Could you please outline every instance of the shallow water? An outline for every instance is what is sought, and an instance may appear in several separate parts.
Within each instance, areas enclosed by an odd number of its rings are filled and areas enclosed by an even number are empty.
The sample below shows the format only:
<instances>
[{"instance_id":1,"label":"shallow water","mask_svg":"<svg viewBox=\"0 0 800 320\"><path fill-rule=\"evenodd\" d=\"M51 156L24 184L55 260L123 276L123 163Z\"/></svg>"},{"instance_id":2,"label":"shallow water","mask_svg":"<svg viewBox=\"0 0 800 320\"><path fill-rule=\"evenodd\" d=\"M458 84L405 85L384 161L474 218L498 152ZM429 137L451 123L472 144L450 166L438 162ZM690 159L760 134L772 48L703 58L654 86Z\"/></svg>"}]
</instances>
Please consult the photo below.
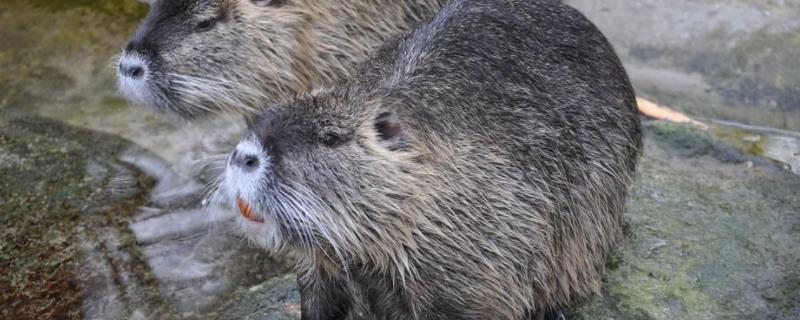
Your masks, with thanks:
<instances>
[{"instance_id":1,"label":"shallow water","mask_svg":"<svg viewBox=\"0 0 800 320\"><path fill-rule=\"evenodd\" d=\"M2 1L0 5L0 162L3 179L0 190L1 224L0 269L5 270L0 277L0 319L68 317L73 318L129 318L150 319L173 318L211 318L236 296L287 268L250 245L236 231L233 212L226 208L200 206L208 177L200 177L201 164L213 158L212 146L236 137L241 129L238 119L215 119L177 125L146 109L128 106L115 92L113 58L147 8L134 1L75 0L71 1Z\"/></svg>"},{"instance_id":2,"label":"shallow water","mask_svg":"<svg viewBox=\"0 0 800 320\"><path fill-rule=\"evenodd\" d=\"M800 133L778 129L747 125L729 121L715 120L710 128L710 132L719 137L731 143L739 149L771 160L782 165L786 169L800 176Z\"/></svg>"},{"instance_id":3,"label":"shallow water","mask_svg":"<svg viewBox=\"0 0 800 320\"><path fill-rule=\"evenodd\" d=\"M170 119L142 108L128 106L115 92L113 58L147 8L135 1L75 0L3 0L0 5L0 171L3 176L0 192L0 238L0 269L5 270L0 277L0 319L57 317L158 319L165 318L213 318L215 313L241 293L287 268L249 245L236 233L232 212L224 207L201 208L207 178L199 166L213 158L218 147L239 134L241 125L237 118L209 119L175 125ZM719 124L711 130L738 147L783 163L800 175L800 146L798 134Z\"/></svg>"}]
</instances>

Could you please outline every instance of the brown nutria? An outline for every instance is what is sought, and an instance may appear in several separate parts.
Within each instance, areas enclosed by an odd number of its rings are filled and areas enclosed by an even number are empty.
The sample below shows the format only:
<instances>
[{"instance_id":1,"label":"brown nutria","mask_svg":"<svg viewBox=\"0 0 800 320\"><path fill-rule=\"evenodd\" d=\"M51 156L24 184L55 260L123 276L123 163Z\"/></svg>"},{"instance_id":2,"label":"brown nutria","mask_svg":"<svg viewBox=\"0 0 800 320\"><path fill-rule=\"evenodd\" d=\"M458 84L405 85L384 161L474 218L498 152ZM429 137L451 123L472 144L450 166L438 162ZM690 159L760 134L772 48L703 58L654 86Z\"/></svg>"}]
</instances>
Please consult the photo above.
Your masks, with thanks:
<instances>
[{"instance_id":1,"label":"brown nutria","mask_svg":"<svg viewBox=\"0 0 800 320\"><path fill-rule=\"evenodd\" d=\"M623 205L642 145L640 124L633 90L621 63L605 37L582 14L556 0L452 0L428 23L385 43L346 84L265 108L231 155L224 176L224 192L241 211L240 221L249 238L270 250L297 254L303 319L530 319L567 306L598 292L607 259L620 232Z\"/></svg>"},{"instance_id":2,"label":"brown nutria","mask_svg":"<svg viewBox=\"0 0 800 320\"><path fill-rule=\"evenodd\" d=\"M241 113L252 112L252 106L277 101L284 97L304 92L317 85L334 83L351 74L357 62L365 59L369 52L390 37L408 29L412 25L435 14L446 0L151 0L150 11L121 54L118 65L119 89L128 100L187 118L208 112L231 110Z\"/></svg>"}]
</instances>

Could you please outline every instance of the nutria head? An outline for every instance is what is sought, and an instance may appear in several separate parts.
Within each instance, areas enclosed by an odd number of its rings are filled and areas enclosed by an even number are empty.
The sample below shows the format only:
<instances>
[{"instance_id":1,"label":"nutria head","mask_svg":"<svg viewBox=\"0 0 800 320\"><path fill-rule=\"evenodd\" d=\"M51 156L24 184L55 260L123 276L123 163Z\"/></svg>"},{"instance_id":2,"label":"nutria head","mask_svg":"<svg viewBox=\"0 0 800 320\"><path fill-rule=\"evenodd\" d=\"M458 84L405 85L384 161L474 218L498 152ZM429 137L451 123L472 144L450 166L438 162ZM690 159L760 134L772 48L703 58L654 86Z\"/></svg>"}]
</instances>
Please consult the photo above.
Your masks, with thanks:
<instances>
[{"instance_id":1,"label":"nutria head","mask_svg":"<svg viewBox=\"0 0 800 320\"><path fill-rule=\"evenodd\" d=\"M224 187L229 198L238 207L245 232L253 242L273 251L288 247L319 250L330 256L346 252L348 257L368 255L372 261L397 258L376 255L392 254L387 250L376 250L376 246L388 243L397 243L409 236L409 209L403 206L414 202L406 198L415 193L414 152L411 147L411 137L401 124L397 115L376 99L346 101L341 97L327 96L302 100L268 110L252 125L250 130L231 154L225 174Z\"/></svg>"},{"instance_id":2,"label":"nutria head","mask_svg":"<svg viewBox=\"0 0 800 320\"><path fill-rule=\"evenodd\" d=\"M337 0L151 0L149 12L134 35L125 46L118 63L118 76L120 91L133 104L145 105L186 118L210 112L231 111L246 113L253 111L253 106L273 104L285 97L310 90L313 86L338 81L353 71L356 62L365 58L370 50L415 22L433 13L443 0L366 1Z\"/></svg>"},{"instance_id":3,"label":"nutria head","mask_svg":"<svg viewBox=\"0 0 800 320\"><path fill-rule=\"evenodd\" d=\"M286 93L304 81L302 72L292 72L300 45L298 33L304 29L305 15L297 12L286 0L152 0L148 14L124 49L119 61L118 77L121 91L131 102L151 106L187 117L226 106L225 96L232 99L249 94L255 99L262 97L260 86L254 85L261 76L273 79L274 83L266 87L270 94Z\"/></svg>"}]
</instances>

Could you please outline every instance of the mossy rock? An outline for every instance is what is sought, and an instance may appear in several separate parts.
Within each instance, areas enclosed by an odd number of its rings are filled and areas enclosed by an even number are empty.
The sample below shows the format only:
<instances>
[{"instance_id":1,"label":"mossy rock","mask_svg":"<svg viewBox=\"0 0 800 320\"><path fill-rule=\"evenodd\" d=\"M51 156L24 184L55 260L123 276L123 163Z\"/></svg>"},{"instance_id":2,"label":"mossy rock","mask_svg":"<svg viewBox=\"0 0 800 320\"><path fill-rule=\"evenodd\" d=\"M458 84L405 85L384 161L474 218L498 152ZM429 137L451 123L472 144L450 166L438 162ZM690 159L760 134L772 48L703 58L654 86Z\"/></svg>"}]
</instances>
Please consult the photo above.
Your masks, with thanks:
<instances>
[{"instance_id":1,"label":"mossy rock","mask_svg":"<svg viewBox=\"0 0 800 320\"><path fill-rule=\"evenodd\" d=\"M300 312L300 296L296 286L296 276L293 274L288 274L271 279L263 284L250 289L246 294L224 307L216 319L219 320L293 320L299 318Z\"/></svg>"},{"instance_id":2,"label":"mossy rock","mask_svg":"<svg viewBox=\"0 0 800 320\"><path fill-rule=\"evenodd\" d=\"M754 162L727 161L719 154L730 147L708 134L689 126L655 122L646 124L647 141L637 180L628 202L625 218L628 229L616 255L619 260L609 273L602 295L572 314L571 319L800 319L800 258L800 193L800 178L766 161Z\"/></svg>"},{"instance_id":3,"label":"mossy rock","mask_svg":"<svg viewBox=\"0 0 800 320\"><path fill-rule=\"evenodd\" d=\"M0 258L0 269L7 270L0 274L0 304L0 318L9 319L25 318L78 317L81 311L81 285L77 272L78 242L75 238L75 231L81 221L95 221L97 225L111 225L122 222L144 199L153 182L131 166L118 160L120 155L134 146L129 142L116 136L73 127L39 117L9 118L0 117L0 180Z\"/></svg>"},{"instance_id":4,"label":"mossy rock","mask_svg":"<svg viewBox=\"0 0 800 320\"><path fill-rule=\"evenodd\" d=\"M649 132L648 137L657 143L662 144L669 153L680 158L690 158L702 156L710 156L722 162L738 164L749 160L754 161L760 161L755 157L743 154L732 145L722 140L716 138L704 131L697 130L692 126L668 122L654 121L645 123L645 129Z\"/></svg>"}]
</instances>

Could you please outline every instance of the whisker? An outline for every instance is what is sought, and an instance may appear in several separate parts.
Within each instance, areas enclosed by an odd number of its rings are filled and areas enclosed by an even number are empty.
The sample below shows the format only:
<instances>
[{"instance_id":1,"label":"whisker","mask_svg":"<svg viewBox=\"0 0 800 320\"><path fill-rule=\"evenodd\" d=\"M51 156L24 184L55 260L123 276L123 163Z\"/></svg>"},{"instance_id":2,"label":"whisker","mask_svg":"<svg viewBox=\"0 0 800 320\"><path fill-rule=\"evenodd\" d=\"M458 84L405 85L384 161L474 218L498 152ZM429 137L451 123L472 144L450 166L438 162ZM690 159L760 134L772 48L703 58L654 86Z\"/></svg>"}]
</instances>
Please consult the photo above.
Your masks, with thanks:
<instances>
[{"instance_id":1,"label":"whisker","mask_svg":"<svg viewBox=\"0 0 800 320\"><path fill-rule=\"evenodd\" d=\"M259 110L255 106L264 101L271 101L270 96L262 89L253 87L246 85L247 81L237 81L228 79L224 77L202 77L171 73L169 75L175 91L179 93L186 104L203 111L210 112L215 112L220 111L225 112L254 113Z\"/></svg>"},{"instance_id":2,"label":"whisker","mask_svg":"<svg viewBox=\"0 0 800 320\"><path fill-rule=\"evenodd\" d=\"M294 196L289 198L295 200L300 196L303 198L302 203L306 204L303 208L303 212L299 212L299 216L305 220L316 226L321 235L328 241L341 264L342 269L348 274L347 264L336 237L331 236L327 227L319 219L318 215L323 215L327 213L327 210L322 207L316 199L306 188L296 184L292 185L294 186L282 185ZM333 232L341 239L341 235L335 229ZM329 256L328 258L332 259L334 258Z\"/></svg>"}]
</instances>

